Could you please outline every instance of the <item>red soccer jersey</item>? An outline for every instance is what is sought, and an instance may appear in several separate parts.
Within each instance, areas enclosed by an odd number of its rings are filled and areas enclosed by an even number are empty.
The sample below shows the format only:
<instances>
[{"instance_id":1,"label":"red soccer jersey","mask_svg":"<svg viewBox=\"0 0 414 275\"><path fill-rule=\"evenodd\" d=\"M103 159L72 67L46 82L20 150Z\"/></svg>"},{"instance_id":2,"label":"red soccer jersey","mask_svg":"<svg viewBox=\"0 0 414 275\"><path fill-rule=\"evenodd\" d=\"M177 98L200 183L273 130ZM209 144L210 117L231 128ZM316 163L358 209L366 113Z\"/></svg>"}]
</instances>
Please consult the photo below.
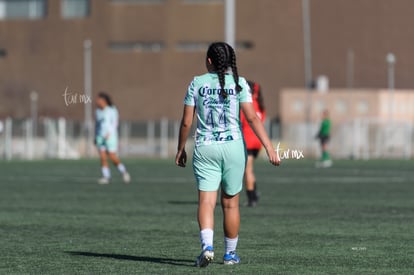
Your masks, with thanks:
<instances>
[{"instance_id":1,"label":"red soccer jersey","mask_svg":"<svg viewBox=\"0 0 414 275\"><path fill-rule=\"evenodd\" d=\"M244 115L243 112L240 113L242 130L244 137L244 139L246 144L246 148L249 150L260 150L262 146L261 142L255 134L252 128L251 128ZM260 88L258 84L254 83L253 91L252 92L253 106L258 116L261 120L263 123L265 120L266 115L265 111L260 110L258 101L259 91Z\"/></svg>"}]
</instances>

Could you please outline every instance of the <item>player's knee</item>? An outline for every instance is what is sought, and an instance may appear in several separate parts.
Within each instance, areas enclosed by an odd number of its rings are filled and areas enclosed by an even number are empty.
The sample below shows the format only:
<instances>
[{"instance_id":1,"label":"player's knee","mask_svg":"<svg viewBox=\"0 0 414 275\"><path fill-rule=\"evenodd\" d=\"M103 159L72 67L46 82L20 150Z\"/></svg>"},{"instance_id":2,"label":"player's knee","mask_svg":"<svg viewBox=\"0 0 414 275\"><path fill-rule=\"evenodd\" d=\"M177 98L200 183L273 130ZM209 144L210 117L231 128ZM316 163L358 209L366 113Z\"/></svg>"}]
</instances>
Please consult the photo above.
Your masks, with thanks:
<instances>
[{"instance_id":1,"label":"player's knee","mask_svg":"<svg viewBox=\"0 0 414 275\"><path fill-rule=\"evenodd\" d=\"M231 209L238 208L239 206L239 198L238 194L231 196L232 195L228 195L223 192L222 195L222 208L225 209Z\"/></svg>"},{"instance_id":2,"label":"player's knee","mask_svg":"<svg viewBox=\"0 0 414 275\"><path fill-rule=\"evenodd\" d=\"M222 203L222 208L225 210L234 210L239 208L239 204L237 200L237 202L228 201L226 201Z\"/></svg>"},{"instance_id":3,"label":"player's knee","mask_svg":"<svg viewBox=\"0 0 414 275\"><path fill-rule=\"evenodd\" d=\"M216 202L217 202L216 193L215 195L211 194L200 194L199 205L200 207L204 207L215 208Z\"/></svg>"},{"instance_id":4,"label":"player's knee","mask_svg":"<svg viewBox=\"0 0 414 275\"><path fill-rule=\"evenodd\" d=\"M210 199L202 199L204 200L199 200L199 207L205 208L209 208L214 209L216 204L216 201L214 201Z\"/></svg>"},{"instance_id":5,"label":"player's knee","mask_svg":"<svg viewBox=\"0 0 414 275\"><path fill-rule=\"evenodd\" d=\"M246 174L246 180L249 181L254 180L254 176L255 178L253 171L246 171L245 176Z\"/></svg>"}]
</instances>

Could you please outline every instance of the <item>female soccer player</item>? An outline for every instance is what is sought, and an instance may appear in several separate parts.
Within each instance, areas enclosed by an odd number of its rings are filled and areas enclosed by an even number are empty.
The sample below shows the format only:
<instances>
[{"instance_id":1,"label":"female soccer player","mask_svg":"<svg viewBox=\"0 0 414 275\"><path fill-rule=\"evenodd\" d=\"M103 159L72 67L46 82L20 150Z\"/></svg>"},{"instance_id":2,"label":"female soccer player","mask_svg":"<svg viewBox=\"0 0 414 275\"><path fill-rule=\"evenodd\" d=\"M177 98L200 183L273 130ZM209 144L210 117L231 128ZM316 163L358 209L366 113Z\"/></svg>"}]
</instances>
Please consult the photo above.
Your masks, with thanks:
<instances>
[{"instance_id":1,"label":"female soccer player","mask_svg":"<svg viewBox=\"0 0 414 275\"><path fill-rule=\"evenodd\" d=\"M242 111L241 116L242 130L247 150L247 162L244 177L248 202L247 206L252 207L256 206L258 199L256 180L254 172L254 166L253 162L257 157L262 145L260 141L249 124ZM257 115L263 123L265 119L265 110L264 105L263 98L259 84L249 81L248 81L253 101L253 106L255 110Z\"/></svg>"},{"instance_id":2,"label":"female soccer player","mask_svg":"<svg viewBox=\"0 0 414 275\"><path fill-rule=\"evenodd\" d=\"M130 176L126 169L117 156L118 142L118 112L115 106L113 105L109 95L103 92L100 92L96 100L97 107L96 114L95 143L99 151L102 169L102 173L103 177L97 182L100 184L109 184L110 182L111 174L107 158L108 157L118 169L122 175L125 183L130 183Z\"/></svg>"},{"instance_id":3,"label":"female soccer player","mask_svg":"<svg viewBox=\"0 0 414 275\"><path fill-rule=\"evenodd\" d=\"M208 73L195 77L189 86L184 102L184 109L180 129L179 139L175 163L182 168L186 166L187 157L185 146L191 127L194 113L197 117L197 126L193 159L193 169L197 183L199 192L198 218L202 251L196 262L198 267L205 267L214 259L213 242L214 215L218 191L221 185L221 201L224 218L223 224L225 237L225 247L224 264L238 264L241 260L236 254L240 221L239 206L239 194L242 189L244 172L246 161L246 152L240 125L240 107L250 124L266 149L270 162L275 165L279 165L280 161L267 135L263 126L254 109L246 80L238 75L235 52L231 46L223 42L217 42L210 45L207 52L206 63Z\"/></svg>"}]
</instances>

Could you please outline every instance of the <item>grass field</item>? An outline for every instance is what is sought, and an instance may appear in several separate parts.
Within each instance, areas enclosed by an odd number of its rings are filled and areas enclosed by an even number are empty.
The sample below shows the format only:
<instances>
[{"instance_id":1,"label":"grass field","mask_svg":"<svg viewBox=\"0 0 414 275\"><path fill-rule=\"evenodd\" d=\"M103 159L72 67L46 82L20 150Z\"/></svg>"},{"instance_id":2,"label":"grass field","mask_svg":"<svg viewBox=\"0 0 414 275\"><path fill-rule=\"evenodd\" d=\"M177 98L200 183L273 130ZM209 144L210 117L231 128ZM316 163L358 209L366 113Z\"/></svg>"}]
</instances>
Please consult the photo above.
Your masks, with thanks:
<instances>
[{"instance_id":1,"label":"grass field","mask_svg":"<svg viewBox=\"0 0 414 275\"><path fill-rule=\"evenodd\" d=\"M221 261L223 247L220 208L216 212L217 225L215 237L216 261L206 269L199 270L193 267L194 258L199 254L198 227L196 221L196 192L191 167L184 169L176 168L171 161L147 160L131 160L126 162L134 181L128 186L123 184L117 174L111 186L100 186L95 183L100 171L96 160L75 161L0 162L0 274L236 274L414 274L414 161L339 161L332 169L318 170L313 168L313 163L304 161L286 161L279 169L262 162L256 163L261 200L257 208L242 207L242 222L238 252L242 260L240 266L222 266Z\"/></svg>"}]
</instances>

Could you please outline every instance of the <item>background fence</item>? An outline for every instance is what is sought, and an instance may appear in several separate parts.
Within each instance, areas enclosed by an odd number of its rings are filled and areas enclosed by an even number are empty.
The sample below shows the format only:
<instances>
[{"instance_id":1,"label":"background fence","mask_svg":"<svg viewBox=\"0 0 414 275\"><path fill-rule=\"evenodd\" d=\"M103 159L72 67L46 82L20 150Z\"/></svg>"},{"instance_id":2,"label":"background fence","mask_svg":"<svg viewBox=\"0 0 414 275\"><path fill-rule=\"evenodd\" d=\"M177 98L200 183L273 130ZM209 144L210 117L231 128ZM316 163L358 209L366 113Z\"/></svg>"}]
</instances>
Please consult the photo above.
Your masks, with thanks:
<instances>
[{"instance_id":1,"label":"background fence","mask_svg":"<svg viewBox=\"0 0 414 275\"><path fill-rule=\"evenodd\" d=\"M96 157L97 153L92 142L88 141L85 134L85 128L83 122L67 120L63 118L55 119L45 118L35 121L30 119L20 120L8 118L0 122L0 156L5 159L41 159L46 158L69 159L76 159L84 157ZM333 157L338 158L370 159L375 158L412 158L414 154L413 149L414 133L412 124L405 122L374 119L358 119L351 121L334 125L330 147ZM179 128L179 122L166 119L155 121L121 121L119 128L120 139L119 152L122 157L149 157L168 158L174 156L176 148ZM276 121L267 121L265 125L267 130L275 145L280 142L280 147L285 150L294 149L303 151L306 158L316 158L319 154L319 146L315 136L318 130L318 124L292 124L282 125ZM192 149L192 139L190 136L188 150Z\"/></svg>"},{"instance_id":2,"label":"background fence","mask_svg":"<svg viewBox=\"0 0 414 275\"><path fill-rule=\"evenodd\" d=\"M334 125L331 138L329 145L329 150L334 158L349 159L411 159L414 155L413 145L414 141L414 132L412 124L405 121L391 120L383 120L375 118L359 118ZM282 133L281 140L285 147L303 148L307 157L317 157L320 153L319 145L315 138L319 128L319 124L310 124L302 123L300 124L288 124L282 126Z\"/></svg>"}]
</instances>

